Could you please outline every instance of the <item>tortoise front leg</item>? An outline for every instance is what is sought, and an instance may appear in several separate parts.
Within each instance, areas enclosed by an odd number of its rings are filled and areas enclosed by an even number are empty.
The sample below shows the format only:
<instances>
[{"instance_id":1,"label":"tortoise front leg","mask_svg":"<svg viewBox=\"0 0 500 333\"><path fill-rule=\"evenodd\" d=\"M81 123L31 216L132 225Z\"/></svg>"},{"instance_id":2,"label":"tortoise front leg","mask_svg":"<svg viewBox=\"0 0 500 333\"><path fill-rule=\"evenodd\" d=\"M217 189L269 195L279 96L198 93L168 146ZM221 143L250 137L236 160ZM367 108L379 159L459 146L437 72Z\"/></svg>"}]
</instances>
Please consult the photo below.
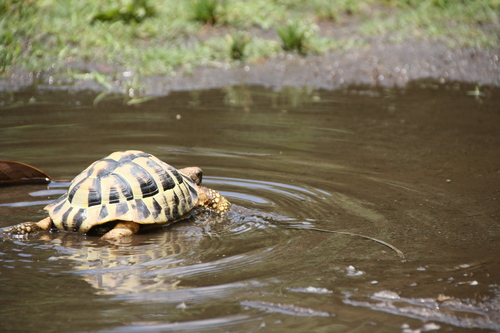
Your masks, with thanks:
<instances>
[{"instance_id":1,"label":"tortoise front leg","mask_svg":"<svg viewBox=\"0 0 500 333\"><path fill-rule=\"evenodd\" d=\"M4 233L14 235L27 235L36 233L43 230L49 230L52 225L52 221L50 217L48 217L38 222L26 222L18 224L6 229L4 229Z\"/></svg>"},{"instance_id":2,"label":"tortoise front leg","mask_svg":"<svg viewBox=\"0 0 500 333\"><path fill-rule=\"evenodd\" d=\"M121 222L117 223L115 227L101 237L104 240L111 241L115 241L134 234L138 232L140 228L139 224L138 224L134 222L130 222L126 221L127 222Z\"/></svg>"},{"instance_id":3,"label":"tortoise front leg","mask_svg":"<svg viewBox=\"0 0 500 333\"><path fill-rule=\"evenodd\" d=\"M198 201L198 205L209 208L219 213L224 213L228 211L231 205L231 203L218 192L214 190L202 186L198 186L198 193L199 197Z\"/></svg>"}]
</instances>

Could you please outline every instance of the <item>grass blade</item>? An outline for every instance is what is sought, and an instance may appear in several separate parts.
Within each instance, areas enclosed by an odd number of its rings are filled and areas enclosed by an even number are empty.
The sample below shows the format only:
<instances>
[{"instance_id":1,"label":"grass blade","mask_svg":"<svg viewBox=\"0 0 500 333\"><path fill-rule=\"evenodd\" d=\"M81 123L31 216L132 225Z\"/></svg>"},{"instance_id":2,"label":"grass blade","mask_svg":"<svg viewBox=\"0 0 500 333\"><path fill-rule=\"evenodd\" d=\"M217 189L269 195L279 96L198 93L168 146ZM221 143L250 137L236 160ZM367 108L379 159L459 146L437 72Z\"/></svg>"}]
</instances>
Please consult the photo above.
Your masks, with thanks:
<instances>
[{"instance_id":1,"label":"grass blade","mask_svg":"<svg viewBox=\"0 0 500 333\"><path fill-rule=\"evenodd\" d=\"M287 229L304 230L309 230L323 232L340 234L354 236L363 238L377 242L392 249L393 250L403 259L405 259L403 252L398 249L394 246L388 243L378 239L371 237L359 234L348 232L339 231L335 231L317 228L295 227L287 227Z\"/></svg>"}]
</instances>

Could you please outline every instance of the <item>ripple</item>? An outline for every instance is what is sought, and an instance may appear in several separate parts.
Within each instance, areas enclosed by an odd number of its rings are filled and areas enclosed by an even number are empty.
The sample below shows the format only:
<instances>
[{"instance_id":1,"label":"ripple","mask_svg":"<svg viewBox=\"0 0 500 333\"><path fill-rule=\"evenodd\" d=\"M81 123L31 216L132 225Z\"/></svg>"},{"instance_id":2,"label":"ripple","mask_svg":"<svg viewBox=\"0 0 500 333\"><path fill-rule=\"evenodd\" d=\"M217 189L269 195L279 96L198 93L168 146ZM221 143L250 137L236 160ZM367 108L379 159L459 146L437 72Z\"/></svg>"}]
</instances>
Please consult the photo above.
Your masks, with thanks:
<instances>
[{"instance_id":1,"label":"ripple","mask_svg":"<svg viewBox=\"0 0 500 333\"><path fill-rule=\"evenodd\" d=\"M203 180L206 186L217 189L234 204L250 209L242 214L243 218L247 218L260 217L267 221L271 221L270 225L274 222L283 223L287 223L298 220L326 215L330 209L328 202L332 200L332 195L324 190L306 185L299 182L295 184L267 181L252 179L221 177L207 177ZM265 214L260 212L268 212L270 211L274 212Z\"/></svg>"},{"instance_id":2,"label":"ripple","mask_svg":"<svg viewBox=\"0 0 500 333\"><path fill-rule=\"evenodd\" d=\"M21 201L9 203L4 203L0 204L0 207L25 207L45 205L50 203L54 200L48 198L50 197L59 196L66 193L67 189L52 189L48 189L35 191L29 193L30 196L35 197L47 197L47 200L27 201ZM57 188L64 187L68 187L70 183L65 182L59 183L55 182L51 182L48 186Z\"/></svg>"},{"instance_id":3,"label":"ripple","mask_svg":"<svg viewBox=\"0 0 500 333\"><path fill-rule=\"evenodd\" d=\"M236 294L244 293L251 294L254 289L267 285L267 283L251 280L238 282L199 287L191 287L162 291L158 291L153 293L149 292L142 292L122 294L114 296L113 299L123 301L148 301L175 304L182 302L188 303L208 303L216 299L224 298Z\"/></svg>"},{"instance_id":4,"label":"ripple","mask_svg":"<svg viewBox=\"0 0 500 333\"><path fill-rule=\"evenodd\" d=\"M254 156L258 157L269 156L271 154L265 154L246 152L234 151L214 149L204 148L198 148L192 147L188 148L184 147L175 147L169 146L171 147L163 147L162 149L168 152L182 155L197 156L222 157L230 157L234 158Z\"/></svg>"},{"instance_id":5,"label":"ripple","mask_svg":"<svg viewBox=\"0 0 500 333\"><path fill-rule=\"evenodd\" d=\"M302 200L311 197L318 197L319 193L325 194L326 192L315 189L310 190L305 187L275 182L263 181L244 179L233 178L213 177L207 177L207 183L215 183L225 185L235 186L239 188L244 189L273 192L273 193Z\"/></svg>"},{"instance_id":6,"label":"ripple","mask_svg":"<svg viewBox=\"0 0 500 333\"><path fill-rule=\"evenodd\" d=\"M121 300L140 301L171 298L173 302L195 295L200 299L222 298L245 286L256 286L250 279L271 267L277 268L283 265L282 258L288 256L289 246L282 247L288 238L297 236L280 228L281 224L302 226L314 224L314 219L298 217L302 215L313 215L320 210L327 210L328 203L339 198L323 190L299 184L288 184L251 179L220 177L206 177L203 182L212 188L221 189L222 194L234 202L230 212L224 217L217 216L203 209L196 209L191 212L191 218L158 231L134 236L135 244L114 248L96 238L84 238L80 235L63 232L52 234L52 248L59 253L50 257L49 261L55 263L62 259L71 262L72 270L67 272L78 276L92 286L98 295L113 295ZM31 196L43 198L59 194L65 190L57 188L30 192ZM213 281L213 276L232 275L236 282ZM283 207L292 215L266 212L269 207ZM48 200L29 203L33 205L50 203ZM26 203L19 202L10 205L21 205ZM190 286L191 282L202 285ZM213 286L204 286L210 282Z\"/></svg>"},{"instance_id":7,"label":"ripple","mask_svg":"<svg viewBox=\"0 0 500 333\"><path fill-rule=\"evenodd\" d=\"M263 301L242 301L241 305L248 307L256 308L262 310L266 312L272 312L295 316L315 316L328 317L332 316L328 313L323 311L317 311L310 308L301 307L293 304L289 304L275 303Z\"/></svg>"},{"instance_id":8,"label":"ripple","mask_svg":"<svg viewBox=\"0 0 500 333\"><path fill-rule=\"evenodd\" d=\"M498 310L499 292L497 288L495 297L491 300L480 302L466 299L466 300L455 299L451 298L444 301L438 299L428 298L407 298L401 297L395 292L386 290L377 292L370 296L368 300L355 300L351 296L344 298L343 303L359 307L366 307L376 311L380 311L410 318L419 319L423 321L436 321L452 325L456 327L499 330L500 326Z\"/></svg>"},{"instance_id":9,"label":"ripple","mask_svg":"<svg viewBox=\"0 0 500 333\"><path fill-rule=\"evenodd\" d=\"M257 320L258 319L252 316L237 314L239 315L234 315L209 319L196 320L170 323L158 322L153 322L149 321L145 322L135 322L131 325L128 325L112 329L106 329L100 332L117 332L115 333L124 332L126 333L131 332L151 332L184 331L192 331L197 332L216 329L218 330L227 327L236 326Z\"/></svg>"},{"instance_id":10,"label":"ripple","mask_svg":"<svg viewBox=\"0 0 500 333\"><path fill-rule=\"evenodd\" d=\"M225 197L230 198L239 198L237 199L250 203L248 204L261 205L271 205L272 203L273 202L265 198L255 195L247 194L239 192L225 191L221 191L221 192Z\"/></svg>"},{"instance_id":11,"label":"ripple","mask_svg":"<svg viewBox=\"0 0 500 333\"><path fill-rule=\"evenodd\" d=\"M334 292L330 290L325 288L319 288L310 286L306 288L299 287L295 288L289 288L287 289L293 292L305 293L322 294L329 294Z\"/></svg>"},{"instance_id":12,"label":"ripple","mask_svg":"<svg viewBox=\"0 0 500 333\"><path fill-rule=\"evenodd\" d=\"M45 196L57 195L61 195L67 192L67 190L55 190L50 189L46 190L43 190L31 192L28 194L34 197Z\"/></svg>"},{"instance_id":13,"label":"ripple","mask_svg":"<svg viewBox=\"0 0 500 333\"><path fill-rule=\"evenodd\" d=\"M186 266L182 266L174 267L147 273L150 275L164 275L180 277L194 277L201 278L206 276L208 277L223 271L227 273L231 271L240 271L249 266L262 262L274 250L274 246L270 248L261 249L251 252L232 256L208 262Z\"/></svg>"},{"instance_id":14,"label":"ripple","mask_svg":"<svg viewBox=\"0 0 500 333\"><path fill-rule=\"evenodd\" d=\"M0 207L26 207L35 206L46 205L52 202L54 200L38 200L40 201L36 201L18 202L10 203L0 204Z\"/></svg>"}]
</instances>

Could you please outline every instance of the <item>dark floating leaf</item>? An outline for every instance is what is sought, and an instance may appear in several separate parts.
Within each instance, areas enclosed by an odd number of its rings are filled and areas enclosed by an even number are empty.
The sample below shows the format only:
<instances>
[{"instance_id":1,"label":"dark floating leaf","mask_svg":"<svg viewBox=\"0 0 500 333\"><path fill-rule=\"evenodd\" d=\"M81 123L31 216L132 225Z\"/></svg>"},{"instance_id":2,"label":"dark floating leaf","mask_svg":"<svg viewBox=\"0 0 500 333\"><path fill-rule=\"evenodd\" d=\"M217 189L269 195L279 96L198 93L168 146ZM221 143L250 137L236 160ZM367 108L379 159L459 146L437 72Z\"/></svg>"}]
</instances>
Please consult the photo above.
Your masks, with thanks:
<instances>
[{"instance_id":1,"label":"dark floating leaf","mask_svg":"<svg viewBox=\"0 0 500 333\"><path fill-rule=\"evenodd\" d=\"M0 186L19 184L34 183L49 183L55 180L45 173L38 169L30 165L18 162L10 161L6 161L0 160Z\"/></svg>"}]
</instances>

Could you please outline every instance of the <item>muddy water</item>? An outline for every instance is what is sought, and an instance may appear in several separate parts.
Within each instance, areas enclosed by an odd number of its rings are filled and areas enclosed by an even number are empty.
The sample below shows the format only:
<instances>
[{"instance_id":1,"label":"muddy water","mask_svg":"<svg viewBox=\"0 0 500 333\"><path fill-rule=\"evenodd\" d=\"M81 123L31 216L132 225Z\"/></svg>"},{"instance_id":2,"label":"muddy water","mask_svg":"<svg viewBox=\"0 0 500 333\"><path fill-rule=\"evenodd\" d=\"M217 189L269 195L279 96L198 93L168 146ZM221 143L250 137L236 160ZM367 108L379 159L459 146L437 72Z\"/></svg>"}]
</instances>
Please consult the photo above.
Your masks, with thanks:
<instances>
[{"instance_id":1,"label":"muddy water","mask_svg":"<svg viewBox=\"0 0 500 333\"><path fill-rule=\"evenodd\" d=\"M4 239L0 240L0 326L2 331L77 331L136 332L178 331L249 332L397 332L450 331L457 332L500 331L500 89L482 87L483 96L473 95L474 86L417 82L405 90L365 89L357 86L335 92L291 89L271 91L261 87L231 87L221 90L180 92L128 107L118 95L92 105L96 94L59 91L30 91L1 95L0 158L30 163L59 179L71 179L93 161L117 150L136 149L147 151L177 167L197 165L203 168L205 185L219 190L235 204L227 217L216 217L199 210L175 225L135 236L130 244L113 245L90 236L59 232L28 240ZM43 206L63 193L68 183L0 188L0 227L45 217ZM288 228L292 226L358 233L392 244L404 253L405 259L383 244L360 237Z\"/></svg>"}]
</instances>

